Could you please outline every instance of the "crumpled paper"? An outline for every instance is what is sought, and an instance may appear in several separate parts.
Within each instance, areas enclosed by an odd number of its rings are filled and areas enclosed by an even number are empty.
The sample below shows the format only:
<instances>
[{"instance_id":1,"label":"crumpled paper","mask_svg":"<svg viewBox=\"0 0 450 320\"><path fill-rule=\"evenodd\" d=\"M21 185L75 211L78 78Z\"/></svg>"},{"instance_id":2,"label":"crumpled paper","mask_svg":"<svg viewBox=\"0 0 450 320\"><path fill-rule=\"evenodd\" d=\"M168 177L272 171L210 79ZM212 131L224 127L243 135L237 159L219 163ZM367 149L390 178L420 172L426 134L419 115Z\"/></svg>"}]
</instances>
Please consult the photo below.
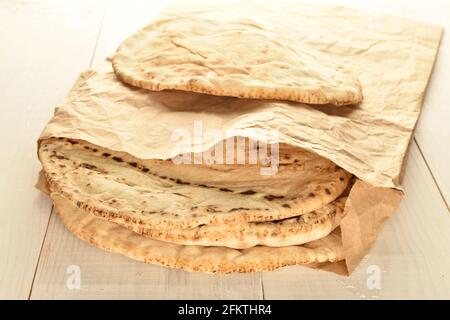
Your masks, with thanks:
<instances>
[{"instance_id":1,"label":"crumpled paper","mask_svg":"<svg viewBox=\"0 0 450 320\"><path fill-rule=\"evenodd\" d=\"M357 106L313 106L283 101L245 100L228 97L217 97L176 91L152 92L124 85L116 78L109 65L86 71L80 77L65 100L58 106L53 117L45 128L40 138L65 137L85 140L103 147L126 152L143 159L167 159L173 156L172 132L176 129L185 129L193 135L194 124L200 122L204 133L210 128L219 128L224 132L243 129L243 135L256 140L261 130L278 130L280 142L309 150L330 159L359 178L351 190L346 206L346 215L341 225L343 243L346 254L345 264L318 267L345 275L351 273L369 249L385 221L393 214L401 199L401 178L405 157L420 111L422 102L437 53L443 28L387 15L369 13L337 6L309 5L287 2L235 1L209 4L201 1L175 1L162 15L186 10L216 10L218 14L229 14L254 19L269 26L274 32L280 32L298 39L298 45L305 45L341 63L358 75L363 87L364 102ZM205 134L200 141L193 140L184 147L193 152L201 152L221 141L217 136Z\"/></svg>"}]
</instances>

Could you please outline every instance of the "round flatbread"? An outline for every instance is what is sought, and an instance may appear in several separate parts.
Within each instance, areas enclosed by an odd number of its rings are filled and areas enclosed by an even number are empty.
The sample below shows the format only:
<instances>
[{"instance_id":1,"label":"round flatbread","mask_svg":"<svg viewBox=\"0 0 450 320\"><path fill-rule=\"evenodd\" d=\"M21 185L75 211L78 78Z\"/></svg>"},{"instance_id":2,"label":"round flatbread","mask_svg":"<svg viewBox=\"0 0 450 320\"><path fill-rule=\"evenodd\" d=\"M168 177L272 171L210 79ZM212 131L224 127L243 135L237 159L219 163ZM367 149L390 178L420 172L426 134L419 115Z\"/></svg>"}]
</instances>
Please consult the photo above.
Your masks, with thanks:
<instances>
[{"instance_id":1,"label":"round flatbread","mask_svg":"<svg viewBox=\"0 0 450 320\"><path fill-rule=\"evenodd\" d=\"M333 202L315 211L297 217L269 222L251 222L235 224L208 225L204 225L188 229L169 228L156 230L143 227L136 223L131 223L119 218L109 220L150 238L163 241L184 245L217 246L226 247L237 249L244 249L260 245L271 247L281 247L293 245L301 245L325 237L333 231L339 224L344 215L344 210L346 197L341 197Z\"/></svg>"},{"instance_id":2,"label":"round flatbread","mask_svg":"<svg viewBox=\"0 0 450 320\"><path fill-rule=\"evenodd\" d=\"M110 219L120 219L149 229L192 228L204 225L279 220L301 215L319 209L338 198L348 185L351 175L330 161L303 151L299 153L299 157L288 164L280 166L278 173L272 176L261 176L257 166L234 165L216 165L212 167L205 165L175 165L169 160L140 160L125 153L119 153L78 140L56 139L40 141L39 156L47 179L52 189L69 199L77 206L93 214Z\"/></svg>"},{"instance_id":3,"label":"round flatbread","mask_svg":"<svg viewBox=\"0 0 450 320\"><path fill-rule=\"evenodd\" d=\"M124 82L139 87L155 91L171 89L243 98L287 100L312 104L329 104L340 105L361 103L363 97L359 80L347 70L333 62L330 58L300 42L295 36L295 32L285 33L280 30L276 31L256 20L244 19L236 19L235 15L220 14L214 11L193 11L167 15L152 23L128 38L118 48L112 60L113 67L117 76Z\"/></svg>"},{"instance_id":4,"label":"round flatbread","mask_svg":"<svg viewBox=\"0 0 450 320\"><path fill-rule=\"evenodd\" d=\"M242 250L220 247L186 246L173 244L152 239L143 236L119 225L96 217L86 213L76 207L72 203L56 193L52 193L51 196L54 202L57 212L63 223L71 232L81 239L95 246L108 251L121 254L135 260L158 265L208 273L255 272L273 270L280 267L299 264L310 265L327 262L336 262L344 259L342 243L339 229L328 236L301 246L291 246L279 248L260 246Z\"/></svg>"}]
</instances>

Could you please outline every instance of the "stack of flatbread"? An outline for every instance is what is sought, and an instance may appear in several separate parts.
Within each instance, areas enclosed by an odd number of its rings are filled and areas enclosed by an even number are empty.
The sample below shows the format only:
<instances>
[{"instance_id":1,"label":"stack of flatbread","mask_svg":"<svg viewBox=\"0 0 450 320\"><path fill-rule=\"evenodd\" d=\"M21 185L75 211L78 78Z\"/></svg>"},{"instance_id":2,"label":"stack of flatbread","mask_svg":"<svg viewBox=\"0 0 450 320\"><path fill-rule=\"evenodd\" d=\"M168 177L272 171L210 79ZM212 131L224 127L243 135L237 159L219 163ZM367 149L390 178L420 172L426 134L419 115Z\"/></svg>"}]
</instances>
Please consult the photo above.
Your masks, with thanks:
<instances>
[{"instance_id":1,"label":"stack of flatbread","mask_svg":"<svg viewBox=\"0 0 450 320\"><path fill-rule=\"evenodd\" d=\"M290 264L308 264L338 261L343 258L338 227L343 215L347 191L351 180L351 175L330 161L303 150L286 146L280 148L280 170L274 175L264 176L260 174L260 165L224 164L175 164L170 160L142 160L125 153L103 148L80 140L51 138L40 142L39 155L51 196L65 225L79 237L100 247L148 262L192 270L210 272L256 271L267 270Z\"/></svg>"},{"instance_id":2,"label":"stack of flatbread","mask_svg":"<svg viewBox=\"0 0 450 320\"><path fill-rule=\"evenodd\" d=\"M247 272L271 270L283 266L301 264L312 266L344 259L339 225L343 218L347 195L352 183L352 175L331 161L311 152L284 143L279 146L278 171L271 175L261 175L262 163L224 163L176 164L170 159L142 159L125 152L99 146L84 140L57 136L40 140L38 152L49 193L65 226L78 237L98 247L149 263L203 272ZM152 108L156 98L161 103L174 104L170 98L178 95L201 96L203 102L222 96L234 97L243 107L250 106L257 100L285 100L293 104L327 104L338 108L343 105L356 105L363 100L359 79L343 66L305 46L300 46L293 29L281 34L253 20L218 14L213 11L192 10L179 14L167 14L130 37L120 45L112 60L113 73L104 74L104 78L119 83L122 89L140 95L146 108ZM183 118L184 99L176 99L178 116ZM250 140L246 138L245 153L249 154ZM104 118L104 127L111 124Z\"/></svg>"}]
</instances>

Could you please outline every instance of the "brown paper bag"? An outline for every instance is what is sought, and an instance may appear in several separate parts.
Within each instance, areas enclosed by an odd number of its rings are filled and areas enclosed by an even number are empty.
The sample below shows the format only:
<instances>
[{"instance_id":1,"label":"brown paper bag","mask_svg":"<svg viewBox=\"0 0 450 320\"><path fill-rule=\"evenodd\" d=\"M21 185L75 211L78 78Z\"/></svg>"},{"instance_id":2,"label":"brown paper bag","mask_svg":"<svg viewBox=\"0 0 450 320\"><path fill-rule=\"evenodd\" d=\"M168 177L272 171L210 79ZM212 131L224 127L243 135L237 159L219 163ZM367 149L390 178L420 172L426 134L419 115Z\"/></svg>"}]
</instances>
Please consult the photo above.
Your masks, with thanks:
<instances>
[{"instance_id":1,"label":"brown paper bag","mask_svg":"<svg viewBox=\"0 0 450 320\"><path fill-rule=\"evenodd\" d=\"M260 130L278 130L280 142L309 150L329 159L358 177L350 193L346 206L346 216L341 224L342 236L346 258L343 263L315 266L341 274L350 274L370 248L385 221L393 214L401 199L401 176L405 157L419 114L425 92L437 53L442 33L441 28L396 17L369 13L341 7L332 6L246 1L228 1L214 6L213 10L244 17L249 16L265 24L276 32L291 30L299 41L299 45L306 44L351 68L358 75L363 87L365 99L360 106L315 106L279 101L242 100L228 97L214 97L178 92L152 92L131 88L118 81L109 66L83 72L65 100L59 106L39 139L58 137L81 139L103 147L126 152L143 159L168 159L172 157L171 133L176 129L183 128L192 133L195 122L202 122L204 132L209 128L219 128L225 133L233 129L250 129L243 132L245 136L255 139ZM201 152L220 142L215 136L205 135L201 141L192 141L184 147L193 152ZM166 14L187 9L185 1L177 1L167 9ZM212 10L210 3L196 2L196 9Z\"/></svg>"}]
</instances>

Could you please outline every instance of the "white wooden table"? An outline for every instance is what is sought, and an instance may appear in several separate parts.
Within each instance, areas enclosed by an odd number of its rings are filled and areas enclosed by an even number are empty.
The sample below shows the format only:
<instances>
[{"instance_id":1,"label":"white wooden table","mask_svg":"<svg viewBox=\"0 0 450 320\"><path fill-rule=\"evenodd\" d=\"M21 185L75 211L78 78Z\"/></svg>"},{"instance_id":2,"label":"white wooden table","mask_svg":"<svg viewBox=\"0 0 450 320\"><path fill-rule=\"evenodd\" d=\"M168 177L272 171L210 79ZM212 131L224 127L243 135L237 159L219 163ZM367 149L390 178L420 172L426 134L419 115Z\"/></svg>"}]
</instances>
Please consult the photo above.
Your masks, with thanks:
<instances>
[{"instance_id":1,"label":"white wooden table","mask_svg":"<svg viewBox=\"0 0 450 320\"><path fill-rule=\"evenodd\" d=\"M130 1L102 0L68 1L52 0L44 1L0 1L0 103L1 113L0 166L2 170L0 184L0 298L17 299L79 298L194 299L318 299L339 298L362 299L405 298L450 298L450 169L450 65L450 35L445 35L426 99L422 116L410 152L404 184L406 196L395 216L388 222L373 248L351 277L344 277L300 267L291 267L268 273L221 275L196 274L139 263L89 246L66 231L53 212L51 202L33 187L40 167L36 154L36 139L53 112L53 108L64 96L81 71L102 60L113 51L120 41L153 18L165 5L166 1ZM409 0L349 1L326 1L406 16L441 25L450 31L450 2L446 0L413 1ZM81 288L71 290L66 284L68 268L73 265L81 267ZM370 265L381 270L381 288L374 288L367 285L371 270Z\"/></svg>"}]
</instances>

